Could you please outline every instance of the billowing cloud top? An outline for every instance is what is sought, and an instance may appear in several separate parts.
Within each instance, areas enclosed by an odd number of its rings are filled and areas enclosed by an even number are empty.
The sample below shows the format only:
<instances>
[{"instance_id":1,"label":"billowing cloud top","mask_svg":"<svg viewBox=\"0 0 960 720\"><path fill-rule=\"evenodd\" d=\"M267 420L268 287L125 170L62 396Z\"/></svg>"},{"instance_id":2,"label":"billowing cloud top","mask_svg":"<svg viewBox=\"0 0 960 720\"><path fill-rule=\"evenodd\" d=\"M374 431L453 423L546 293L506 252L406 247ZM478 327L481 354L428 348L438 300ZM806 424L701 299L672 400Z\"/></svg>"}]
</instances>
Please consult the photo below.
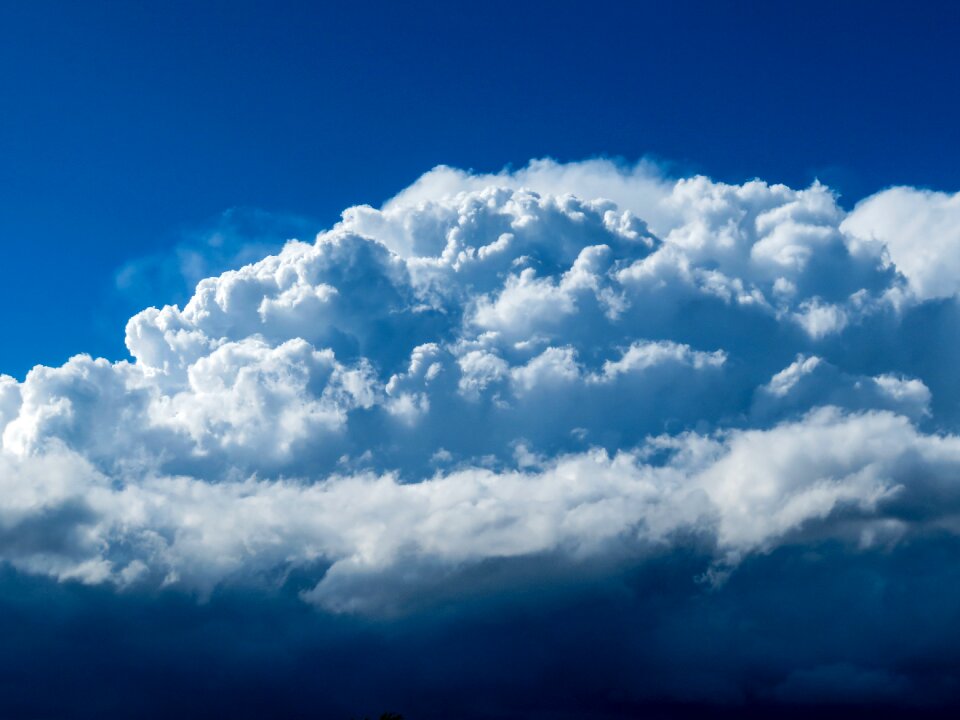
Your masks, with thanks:
<instances>
[{"instance_id":1,"label":"billowing cloud top","mask_svg":"<svg viewBox=\"0 0 960 720\"><path fill-rule=\"evenodd\" d=\"M186 307L149 308L130 319L125 333L132 363L76 356L60 368L35 367L23 382L0 376L0 558L24 571L92 583L175 585L204 593L223 583L278 583L291 569L315 574L304 599L337 611L382 612L492 558L553 558L571 568L633 562L692 542L713 558L704 575L718 583L746 557L785 544L837 540L853 549L893 543L929 530L959 532L956 346L960 205L958 197L904 188L881 191L847 213L823 184L799 190L757 181L728 186L700 176L671 181L646 164L626 168L602 160L564 165L540 160L517 172L480 176L440 166L380 208L354 207L312 243L291 240L279 254L200 282Z\"/></svg>"}]
</instances>

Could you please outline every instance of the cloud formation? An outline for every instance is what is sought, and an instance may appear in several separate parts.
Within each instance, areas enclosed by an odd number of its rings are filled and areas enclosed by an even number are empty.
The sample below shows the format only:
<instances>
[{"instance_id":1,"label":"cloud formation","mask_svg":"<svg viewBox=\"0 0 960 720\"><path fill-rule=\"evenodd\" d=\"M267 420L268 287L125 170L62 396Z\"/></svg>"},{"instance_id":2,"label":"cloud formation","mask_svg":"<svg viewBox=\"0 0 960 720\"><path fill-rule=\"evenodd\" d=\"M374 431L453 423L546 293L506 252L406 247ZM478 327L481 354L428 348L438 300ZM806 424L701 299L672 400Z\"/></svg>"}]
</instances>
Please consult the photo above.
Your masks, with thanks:
<instances>
[{"instance_id":1,"label":"cloud formation","mask_svg":"<svg viewBox=\"0 0 960 720\"><path fill-rule=\"evenodd\" d=\"M291 240L276 254L200 282L187 305L147 309L131 318L125 332L130 361L111 362L79 354L60 368L35 367L22 382L0 375L0 558L23 571L89 583L183 587L205 594L224 584L275 584L294 571L314 574L302 598L334 611L388 612L491 560L556 557L575 574L583 565L628 565L677 547L707 548L704 578L719 584L747 557L791 545L838 541L857 552L932 532L958 532L960 431L950 353L936 339L957 331L953 197L905 189L885 190L846 212L830 189L818 183L801 190L755 181L733 186L698 177L670 180L648 165L538 162L518 171L480 176L441 166L379 208L354 207L312 243ZM784 693L820 677L797 675Z\"/></svg>"}]
</instances>

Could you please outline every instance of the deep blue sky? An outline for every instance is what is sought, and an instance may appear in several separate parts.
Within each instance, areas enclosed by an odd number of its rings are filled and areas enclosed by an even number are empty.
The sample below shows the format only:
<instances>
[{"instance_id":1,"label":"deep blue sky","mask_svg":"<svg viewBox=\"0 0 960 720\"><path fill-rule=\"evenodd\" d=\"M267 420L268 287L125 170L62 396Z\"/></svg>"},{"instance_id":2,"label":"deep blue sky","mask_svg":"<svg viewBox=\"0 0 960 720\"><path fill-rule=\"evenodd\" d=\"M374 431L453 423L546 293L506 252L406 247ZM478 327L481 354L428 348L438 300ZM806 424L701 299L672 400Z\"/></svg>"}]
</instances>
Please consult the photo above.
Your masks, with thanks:
<instances>
[{"instance_id":1,"label":"deep blue sky","mask_svg":"<svg viewBox=\"0 0 960 720\"><path fill-rule=\"evenodd\" d=\"M847 204L892 182L956 190L960 187L957 151L960 6L954 3L805 2L751 3L618 2L348 3L241 2L4 2L0 3L0 303L4 333L0 370L20 377L34 363L58 364L77 351L122 358L122 324L142 303L181 299L161 281L131 294L114 290L116 273L129 261L163 254L231 208L255 208L300 218L293 225L318 229L333 222L348 204L379 203L439 162L489 171L544 155L567 161L599 155L670 160L675 172L700 171L724 180L763 179L804 185L817 176L840 189Z\"/></svg>"}]
</instances>

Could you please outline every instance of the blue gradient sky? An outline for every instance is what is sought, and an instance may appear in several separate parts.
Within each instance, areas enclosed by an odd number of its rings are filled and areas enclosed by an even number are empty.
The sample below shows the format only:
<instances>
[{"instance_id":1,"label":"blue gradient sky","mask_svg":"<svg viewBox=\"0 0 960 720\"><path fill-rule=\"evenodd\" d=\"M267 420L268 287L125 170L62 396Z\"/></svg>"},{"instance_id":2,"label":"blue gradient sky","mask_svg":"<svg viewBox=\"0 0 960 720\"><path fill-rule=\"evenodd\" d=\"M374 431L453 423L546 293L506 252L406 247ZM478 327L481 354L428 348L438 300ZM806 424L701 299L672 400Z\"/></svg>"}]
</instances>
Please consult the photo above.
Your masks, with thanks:
<instances>
[{"instance_id":1,"label":"blue gradient sky","mask_svg":"<svg viewBox=\"0 0 960 720\"><path fill-rule=\"evenodd\" d=\"M657 158L678 174L696 170L730 182L756 177L803 187L817 176L842 193L845 205L894 182L952 190L960 186L955 134L959 119L956 3L816 2L751 3L487 2L482 4L241 2L3 2L0 6L0 236L4 252L0 293L5 340L0 350L0 370L19 377L35 363L59 364L76 351L124 358L121 327L128 316L144 305L183 299L183 289L159 281L117 293L115 277L127 263L159 254L212 227L230 208L254 208L298 221L254 227L245 238L273 242L292 232L309 237L353 203L378 204L437 163L489 171L544 155L567 161L598 155Z\"/></svg>"}]
</instances>

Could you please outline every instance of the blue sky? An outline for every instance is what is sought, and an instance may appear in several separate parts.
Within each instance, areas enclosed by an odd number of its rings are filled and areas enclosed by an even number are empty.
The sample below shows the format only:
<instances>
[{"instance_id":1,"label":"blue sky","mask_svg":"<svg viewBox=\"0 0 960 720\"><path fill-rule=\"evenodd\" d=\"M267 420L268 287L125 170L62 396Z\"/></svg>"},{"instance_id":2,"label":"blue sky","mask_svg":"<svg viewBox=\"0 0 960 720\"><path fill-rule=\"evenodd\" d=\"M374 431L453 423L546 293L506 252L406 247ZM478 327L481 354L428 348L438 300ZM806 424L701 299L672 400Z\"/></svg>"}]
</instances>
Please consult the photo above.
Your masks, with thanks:
<instances>
[{"instance_id":1,"label":"blue sky","mask_svg":"<svg viewBox=\"0 0 960 720\"><path fill-rule=\"evenodd\" d=\"M952 4L846 3L349 3L0 3L0 554L0 717L373 717L392 709L414 719L844 716L953 716L960 701L960 618L956 560L960 528L960 175L956 155L959 10Z\"/></svg>"},{"instance_id":2,"label":"blue sky","mask_svg":"<svg viewBox=\"0 0 960 720\"><path fill-rule=\"evenodd\" d=\"M7 339L0 351L0 368L19 377L36 362L57 364L80 350L115 358L125 355L117 330L141 305L168 302L175 289L155 286L145 296L113 293L115 274L131 261L165 252L191 234L215 226L220 214L234 207L304 218L308 237L337 219L342 208L359 203L379 204L438 163L490 172L540 156L572 161L597 156L656 158L677 174L702 171L719 180L740 181L756 177L802 187L817 176L842 193L844 205L893 183L954 189L960 184L953 149L959 102L950 89L956 74L956 7L950 3L776 3L491 3L450 6L434 3L238 3L4 3L0 13L0 158L0 236L8 260L0 289ZM62 311L62 297L71 297L69 319ZM39 284L33 267L44 268Z\"/></svg>"}]
</instances>

